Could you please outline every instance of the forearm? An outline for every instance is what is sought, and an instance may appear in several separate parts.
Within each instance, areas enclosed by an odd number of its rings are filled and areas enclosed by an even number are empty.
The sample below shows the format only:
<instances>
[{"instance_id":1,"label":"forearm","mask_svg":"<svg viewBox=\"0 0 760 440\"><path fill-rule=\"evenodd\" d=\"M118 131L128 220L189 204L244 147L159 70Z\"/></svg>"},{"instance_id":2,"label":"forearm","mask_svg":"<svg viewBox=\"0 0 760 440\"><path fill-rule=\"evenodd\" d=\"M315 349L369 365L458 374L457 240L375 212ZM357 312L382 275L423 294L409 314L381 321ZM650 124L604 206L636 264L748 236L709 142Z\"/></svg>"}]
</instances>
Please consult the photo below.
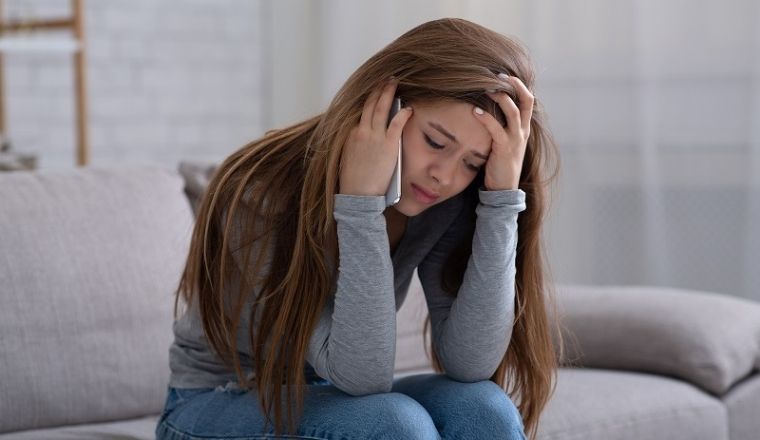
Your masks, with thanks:
<instances>
[{"instance_id":1,"label":"forearm","mask_svg":"<svg viewBox=\"0 0 760 440\"><path fill-rule=\"evenodd\" d=\"M392 266L384 215L384 197L338 195L335 198L336 206L334 215L337 223L339 258L338 276L335 289L333 309L330 316L324 315L321 321L330 325L319 325L312 339L313 343L310 352L310 361L319 375L326 378L346 393L357 395L391 391L395 357L396 329L396 313Z\"/></svg>"},{"instance_id":2,"label":"forearm","mask_svg":"<svg viewBox=\"0 0 760 440\"><path fill-rule=\"evenodd\" d=\"M517 213L525 209L524 194L516 190L480 191L481 203L476 207L477 220L472 245L472 253L465 272L463 282L452 305L447 319L442 321L436 338L438 355L446 371L453 377L468 381L484 380L490 377L501 362L510 341L514 319L517 231Z\"/></svg>"}]
</instances>

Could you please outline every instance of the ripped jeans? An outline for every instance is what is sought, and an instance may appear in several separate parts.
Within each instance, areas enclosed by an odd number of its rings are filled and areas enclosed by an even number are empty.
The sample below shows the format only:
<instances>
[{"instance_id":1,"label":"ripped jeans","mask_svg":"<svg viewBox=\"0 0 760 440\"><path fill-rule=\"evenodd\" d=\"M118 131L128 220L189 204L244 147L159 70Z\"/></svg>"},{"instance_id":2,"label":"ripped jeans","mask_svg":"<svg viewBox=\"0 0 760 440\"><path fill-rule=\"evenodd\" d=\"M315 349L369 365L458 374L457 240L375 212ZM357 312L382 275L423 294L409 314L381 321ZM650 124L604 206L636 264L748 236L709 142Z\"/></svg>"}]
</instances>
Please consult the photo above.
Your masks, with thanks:
<instances>
[{"instance_id":1,"label":"ripped jeans","mask_svg":"<svg viewBox=\"0 0 760 440\"><path fill-rule=\"evenodd\" d=\"M276 437L271 421L264 432L264 416L261 412L255 391L247 392L232 384L225 387L186 389L169 388L164 411L156 428L157 439L187 440L192 439L387 439L525 439L524 426L520 413L507 394L491 381L468 383L458 382L439 374L419 374L395 379L391 392L360 396L354 396L344 393L325 380L308 381L304 394L304 410L295 435L282 434Z\"/></svg>"}]
</instances>

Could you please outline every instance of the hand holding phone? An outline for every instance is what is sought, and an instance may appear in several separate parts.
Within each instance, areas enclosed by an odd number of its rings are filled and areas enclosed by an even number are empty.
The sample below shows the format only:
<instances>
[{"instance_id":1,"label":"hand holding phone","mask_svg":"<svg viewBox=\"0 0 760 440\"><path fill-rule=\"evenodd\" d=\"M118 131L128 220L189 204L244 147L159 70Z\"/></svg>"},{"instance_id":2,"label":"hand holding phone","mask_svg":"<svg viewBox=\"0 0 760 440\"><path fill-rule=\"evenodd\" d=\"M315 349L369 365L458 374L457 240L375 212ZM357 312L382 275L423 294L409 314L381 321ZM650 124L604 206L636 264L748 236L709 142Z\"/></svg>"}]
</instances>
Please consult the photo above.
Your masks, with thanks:
<instances>
[{"instance_id":1,"label":"hand holding phone","mask_svg":"<svg viewBox=\"0 0 760 440\"><path fill-rule=\"evenodd\" d=\"M401 195L401 171L402 149L402 143L401 138L399 138L398 145L398 157L392 178L385 196L386 207L394 205L400 201ZM388 119L388 126L395 115L401 110L402 106L401 98L395 97L392 103Z\"/></svg>"},{"instance_id":2,"label":"hand holding phone","mask_svg":"<svg viewBox=\"0 0 760 440\"><path fill-rule=\"evenodd\" d=\"M394 100L397 81L391 80L371 93L365 102L358 124L350 131L345 142L341 156L339 183L338 193L361 196L387 196L387 207L398 202L401 196L401 145L400 140L404 126L412 114L411 109L401 108L401 100ZM388 124L389 114L394 114L392 121Z\"/></svg>"}]
</instances>

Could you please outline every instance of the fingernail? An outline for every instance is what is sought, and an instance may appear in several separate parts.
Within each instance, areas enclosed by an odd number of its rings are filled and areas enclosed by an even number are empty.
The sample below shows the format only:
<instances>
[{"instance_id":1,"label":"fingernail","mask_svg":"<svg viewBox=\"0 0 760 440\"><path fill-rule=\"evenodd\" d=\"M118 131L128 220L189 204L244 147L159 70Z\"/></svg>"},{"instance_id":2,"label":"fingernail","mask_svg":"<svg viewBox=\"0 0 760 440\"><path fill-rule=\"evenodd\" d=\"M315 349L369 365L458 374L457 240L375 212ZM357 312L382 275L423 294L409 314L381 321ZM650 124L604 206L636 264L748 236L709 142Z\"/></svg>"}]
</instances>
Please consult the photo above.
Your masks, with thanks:
<instances>
[{"instance_id":1,"label":"fingernail","mask_svg":"<svg viewBox=\"0 0 760 440\"><path fill-rule=\"evenodd\" d=\"M501 78L505 80L509 80L510 76L504 73L500 73L497 75Z\"/></svg>"},{"instance_id":2,"label":"fingernail","mask_svg":"<svg viewBox=\"0 0 760 440\"><path fill-rule=\"evenodd\" d=\"M486 89L485 91L488 93L495 93L498 91L495 89Z\"/></svg>"},{"instance_id":3,"label":"fingernail","mask_svg":"<svg viewBox=\"0 0 760 440\"><path fill-rule=\"evenodd\" d=\"M475 113L479 115L483 115L484 114L484 110L479 107L475 107L474 110Z\"/></svg>"}]
</instances>

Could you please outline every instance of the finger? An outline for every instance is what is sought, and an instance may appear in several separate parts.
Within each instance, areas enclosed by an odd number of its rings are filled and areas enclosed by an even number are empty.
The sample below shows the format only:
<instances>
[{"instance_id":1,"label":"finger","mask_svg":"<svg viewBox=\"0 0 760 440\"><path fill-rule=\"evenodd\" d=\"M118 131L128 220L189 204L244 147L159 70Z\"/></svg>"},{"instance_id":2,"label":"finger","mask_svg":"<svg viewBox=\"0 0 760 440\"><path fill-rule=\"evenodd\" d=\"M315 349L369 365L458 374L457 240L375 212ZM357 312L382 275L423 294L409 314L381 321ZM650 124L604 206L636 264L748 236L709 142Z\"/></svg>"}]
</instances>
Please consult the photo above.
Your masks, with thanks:
<instances>
[{"instance_id":1,"label":"finger","mask_svg":"<svg viewBox=\"0 0 760 440\"><path fill-rule=\"evenodd\" d=\"M530 122L533 110L535 97L518 77L514 76L509 76L507 80L510 84L512 84L517 92L518 100L520 103L519 109L521 117L521 125L524 131L529 132L530 128ZM500 74L500 78L504 78L504 74Z\"/></svg>"},{"instance_id":2,"label":"finger","mask_svg":"<svg viewBox=\"0 0 760 440\"><path fill-rule=\"evenodd\" d=\"M391 80L382 88L382 93L377 101L372 118L372 125L373 129L386 129L388 122L388 117L397 85L397 80Z\"/></svg>"},{"instance_id":3,"label":"finger","mask_svg":"<svg viewBox=\"0 0 760 440\"><path fill-rule=\"evenodd\" d=\"M360 125L364 125L367 129L372 127L372 119L377 100L383 87L378 87L372 91L367 98L364 104L363 109L360 120Z\"/></svg>"},{"instance_id":4,"label":"finger","mask_svg":"<svg viewBox=\"0 0 760 440\"><path fill-rule=\"evenodd\" d=\"M501 145L506 145L508 140L507 133L498 121L490 114L483 111L477 107L474 107L473 111L477 120L481 122L485 126L492 138L494 144ZM477 111L481 110L481 112Z\"/></svg>"},{"instance_id":5,"label":"finger","mask_svg":"<svg viewBox=\"0 0 760 440\"><path fill-rule=\"evenodd\" d=\"M507 117L507 131L516 135L520 133L518 127L521 127L521 117L519 108L507 93L501 92L492 93L487 91L487 95L493 100L498 103L503 112Z\"/></svg>"},{"instance_id":6,"label":"finger","mask_svg":"<svg viewBox=\"0 0 760 440\"><path fill-rule=\"evenodd\" d=\"M410 107L404 107L395 115L391 121L390 125L388 126L387 137L391 142L391 145L398 145L398 139L400 141L403 130L403 128L413 113L413 109Z\"/></svg>"}]
</instances>

